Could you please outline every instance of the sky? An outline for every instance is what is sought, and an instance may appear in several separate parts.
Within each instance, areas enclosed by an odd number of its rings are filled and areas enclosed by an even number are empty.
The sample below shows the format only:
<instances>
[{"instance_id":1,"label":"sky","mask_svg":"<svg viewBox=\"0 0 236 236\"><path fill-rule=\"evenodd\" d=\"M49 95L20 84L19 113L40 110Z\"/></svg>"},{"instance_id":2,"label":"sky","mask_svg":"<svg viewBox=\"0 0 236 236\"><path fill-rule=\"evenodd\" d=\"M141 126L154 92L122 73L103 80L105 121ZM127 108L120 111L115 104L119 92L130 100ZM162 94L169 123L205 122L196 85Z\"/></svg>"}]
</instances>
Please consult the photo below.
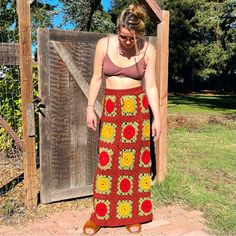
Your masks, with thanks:
<instances>
[{"instance_id":1,"label":"sky","mask_svg":"<svg viewBox=\"0 0 236 236\"><path fill-rule=\"evenodd\" d=\"M105 10L107 11L109 9L110 5L110 0L102 0L102 4Z\"/></svg>"}]
</instances>

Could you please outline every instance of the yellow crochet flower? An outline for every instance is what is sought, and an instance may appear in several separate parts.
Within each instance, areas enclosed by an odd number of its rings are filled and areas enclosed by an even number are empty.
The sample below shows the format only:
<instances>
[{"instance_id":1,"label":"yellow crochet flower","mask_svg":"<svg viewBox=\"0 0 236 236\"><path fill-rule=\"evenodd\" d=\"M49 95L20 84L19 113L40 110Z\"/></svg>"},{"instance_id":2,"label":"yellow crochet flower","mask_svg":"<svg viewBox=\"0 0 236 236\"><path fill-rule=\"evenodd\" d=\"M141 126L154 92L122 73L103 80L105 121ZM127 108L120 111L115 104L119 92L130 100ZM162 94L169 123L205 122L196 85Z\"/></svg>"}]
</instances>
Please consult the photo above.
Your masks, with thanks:
<instances>
[{"instance_id":1,"label":"yellow crochet flower","mask_svg":"<svg viewBox=\"0 0 236 236\"><path fill-rule=\"evenodd\" d=\"M135 110L135 102L133 98L129 97L124 97L123 100L124 104L122 109L123 109L124 112L129 113L133 113Z\"/></svg>"},{"instance_id":2,"label":"yellow crochet flower","mask_svg":"<svg viewBox=\"0 0 236 236\"><path fill-rule=\"evenodd\" d=\"M151 181L150 176L146 175L146 176L141 177L140 181L140 185L141 189L144 189L142 190L146 191L150 190L151 185Z\"/></svg>"},{"instance_id":3,"label":"yellow crochet flower","mask_svg":"<svg viewBox=\"0 0 236 236\"><path fill-rule=\"evenodd\" d=\"M118 207L118 213L122 218L126 218L130 216L132 209L131 204L129 202L125 201L123 202L121 202Z\"/></svg>"},{"instance_id":4,"label":"yellow crochet flower","mask_svg":"<svg viewBox=\"0 0 236 236\"><path fill-rule=\"evenodd\" d=\"M105 139L111 139L114 135L114 133L115 131L113 126L108 124L106 124L102 127L101 134L102 138Z\"/></svg>"},{"instance_id":5,"label":"yellow crochet flower","mask_svg":"<svg viewBox=\"0 0 236 236\"><path fill-rule=\"evenodd\" d=\"M103 192L107 191L110 187L111 184L109 179L105 177L101 176L99 177L98 177L96 185L97 185L97 189L102 192Z\"/></svg>"},{"instance_id":6,"label":"yellow crochet flower","mask_svg":"<svg viewBox=\"0 0 236 236\"><path fill-rule=\"evenodd\" d=\"M143 126L143 136L144 138L148 138L150 135L150 122L148 121L149 122L145 122Z\"/></svg>"},{"instance_id":7,"label":"yellow crochet flower","mask_svg":"<svg viewBox=\"0 0 236 236\"><path fill-rule=\"evenodd\" d=\"M122 168L123 167L128 167L132 165L133 163L133 153L129 151L124 151L126 152L122 152L121 161Z\"/></svg>"}]
</instances>

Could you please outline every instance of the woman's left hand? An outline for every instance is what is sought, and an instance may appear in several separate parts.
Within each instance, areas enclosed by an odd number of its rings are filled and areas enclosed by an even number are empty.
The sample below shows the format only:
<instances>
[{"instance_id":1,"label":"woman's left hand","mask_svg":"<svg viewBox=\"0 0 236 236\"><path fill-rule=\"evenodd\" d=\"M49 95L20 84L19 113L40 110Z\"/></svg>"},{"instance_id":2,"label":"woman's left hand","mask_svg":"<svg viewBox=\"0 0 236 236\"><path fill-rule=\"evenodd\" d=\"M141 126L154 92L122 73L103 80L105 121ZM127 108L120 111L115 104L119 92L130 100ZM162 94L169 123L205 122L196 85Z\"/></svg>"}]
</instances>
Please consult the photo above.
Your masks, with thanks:
<instances>
[{"instance_id":1,"label":"woman's left hand","mask_svg":"<svg viewBox=\"0 0 236 236\"><path fill-rule=\"evenodd\" d=\"M152 125L152 133L153 141L156 142L160 136L161 132L160 125L160 121L156 119L154 119Z\"/></svg>"}]
</instances>

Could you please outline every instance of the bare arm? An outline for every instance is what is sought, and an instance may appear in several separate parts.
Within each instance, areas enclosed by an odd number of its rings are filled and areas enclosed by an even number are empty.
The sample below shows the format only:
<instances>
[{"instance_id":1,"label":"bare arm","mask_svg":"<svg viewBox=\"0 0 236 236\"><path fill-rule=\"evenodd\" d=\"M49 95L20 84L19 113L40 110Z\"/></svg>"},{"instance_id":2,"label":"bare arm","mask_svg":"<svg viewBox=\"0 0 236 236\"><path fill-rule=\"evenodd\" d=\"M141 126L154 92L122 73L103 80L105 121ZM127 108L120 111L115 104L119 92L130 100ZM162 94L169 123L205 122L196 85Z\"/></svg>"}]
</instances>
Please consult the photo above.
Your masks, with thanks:
<instances>
[{"instance_id":1,"label":"bare arm","mask_svg":"<svg viewBox=\"0 0 236 236\"><path fill-rule=\"evenodd\" d=\"M160 124L159 107L159 103L158 92L155 78L156 78L155 68L156 60L156 54L155 47L151 44L149 44L146 55L147 57L147 65L145 75L145 87L148 99L154 118L152 126L152 133L154 137L155 142L158 138L160 134Z\"/></svg>"},{"instance_id":2,"label":"bare arm","mask_svg":"<svg viewBox=\"0 0 236 236\"><path fill-rule=\"evenodd\" d=\"M99 40L96 46L96 48L94 60L94 65L93 76L92 76L89 88L88 101L88 105L94 105L100 88L102 80L102 67L104 55L104 47L106 39L107 38L103 38Z\"/></svg>"},{"instance_id":3,"label":"bare arm","mask_svg":"<svg viewBox=\"0 0 236 236\"><path fill-rule=\"evenodd\" d=\"M94 105L98 95L99 90L100 90L102 79L102 68L103 60L105 53L105 47L107 40L107 38L103 38L98 41L96 48L94 60L94 65L93 76L92 76L89 88L88 96L87 115L87 123L88 127L94 129L92 130L96 130L97 124L97 120L96 116L94 112Z\"/></svg>"}]
</instances>

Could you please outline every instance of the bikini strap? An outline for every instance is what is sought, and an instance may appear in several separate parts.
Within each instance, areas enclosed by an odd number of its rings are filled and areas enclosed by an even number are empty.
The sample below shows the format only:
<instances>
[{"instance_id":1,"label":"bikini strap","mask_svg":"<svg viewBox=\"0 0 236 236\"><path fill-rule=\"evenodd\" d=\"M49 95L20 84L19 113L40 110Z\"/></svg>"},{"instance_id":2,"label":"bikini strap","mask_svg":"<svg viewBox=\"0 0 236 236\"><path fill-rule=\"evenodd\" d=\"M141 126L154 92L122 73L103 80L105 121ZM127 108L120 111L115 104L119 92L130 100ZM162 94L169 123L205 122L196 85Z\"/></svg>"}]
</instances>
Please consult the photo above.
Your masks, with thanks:
<instances>
[{"instance_id":1,"label":"bikini strap","mask_svg":"<svg viewBox=\"0 0 236 236\"><path fill-rule=\"evenodd\" d=\"M149 41L148 40L147 44L144 54L143 58L144 57L145 57L147 49L149 45Z\"/></svg>"}]
</instances>

